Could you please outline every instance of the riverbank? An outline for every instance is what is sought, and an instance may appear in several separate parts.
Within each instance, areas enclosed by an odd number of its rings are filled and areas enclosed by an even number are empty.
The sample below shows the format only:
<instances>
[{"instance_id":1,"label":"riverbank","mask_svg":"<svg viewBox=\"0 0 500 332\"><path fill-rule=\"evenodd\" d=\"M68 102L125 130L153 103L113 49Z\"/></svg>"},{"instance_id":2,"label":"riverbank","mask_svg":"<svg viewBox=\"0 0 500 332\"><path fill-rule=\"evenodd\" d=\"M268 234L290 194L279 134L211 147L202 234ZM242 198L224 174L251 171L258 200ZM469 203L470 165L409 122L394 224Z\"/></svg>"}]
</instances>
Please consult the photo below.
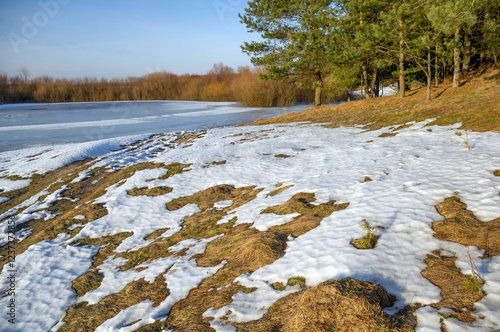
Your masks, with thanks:
<instances>
[{"instance_id":1,"label":"riverbank","mask_svg":"<svg viewBox=\"0 0 500 332\"><path fill-rule=\"evenodd\" d=\"M452 331L497 329L500 325L500 240L500 133L477 130L486 123L480 116L467 118L470 95L451 95L465 102L450 104L445 91L435 102L454 110L446 122L460 115L467 122L442 125L441 113L420 119L429 103L407 111L391 97L374 100L373 113L388 119L377 124L346 126L353 121L366 124L372 115L357 110L371 111L367 101L313 109L292 116L301 123L275 124L218 128L199 133L153 135L127 146L104 145L88 150L77 144L50 150L41 148L0 154L0 175L7 190L1 194L2 246L2 291L11 288L10 274L14 272L16 292L0 299L3 308L14 299L16 323L10 330L88 330L153 331L180 329L230 331L294 331L304 329L320 331L341 327L411 331L417 328ZM495 87L488 85L484 96L474 93L476 100L486 101L482 115L499 105L491 105L490 90ZM382 105L399 109L399 115L377 114ZM9 243L10 230L14 229L18 240ZM406 122L406 112L415 111L415 118ZM331 117L332 113L345 114L345 118ZM419 92L405 100L410 104ZM307 124L304 115L317 122Z\"/></svg>"},{"instance_id":2,"label":"riverbank","mask_svg":"<svg viewBox=\"0 0 500 332\"><path fill-rule=\"evenodd\" d=\"M330 127L365 125L367 129L379 129L383 127L400 125L412 121L421 121L431 118L438 118L432 125L448 125L456 123L462 123L461 129L465 129L482 132L487 131L500 131L500 68L487 68L478 70L467 75L459 88L451 89L451 81L447 80L431 90L432 100L426 101L426 88L415 89L406 92L407 97L400 99L396 95L387 97L356 101L331 107L321 107L311 108L304 111L256 121L256 125L276 123L289 123L303 121L309 121L317 123L329 123Z\"/></svg>"}]
</instances>

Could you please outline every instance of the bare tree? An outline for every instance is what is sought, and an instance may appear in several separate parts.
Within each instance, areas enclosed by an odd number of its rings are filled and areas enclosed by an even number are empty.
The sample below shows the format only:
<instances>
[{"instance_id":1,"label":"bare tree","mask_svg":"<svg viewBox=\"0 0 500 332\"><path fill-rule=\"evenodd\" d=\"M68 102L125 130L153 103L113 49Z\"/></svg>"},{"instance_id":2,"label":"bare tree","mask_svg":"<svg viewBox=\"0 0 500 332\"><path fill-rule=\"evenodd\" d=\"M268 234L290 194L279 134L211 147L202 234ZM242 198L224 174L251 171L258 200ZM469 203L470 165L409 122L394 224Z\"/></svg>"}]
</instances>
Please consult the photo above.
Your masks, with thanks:
<instances>
[{"instance_id":1,"label":"bare tree","mask_svg":"<svg viewBox=\"0 0 500 332\"><path fill-rule=\"evenodd\" d=\"M18 74L21 79L23 83L28 83L29 79L29 72L26 66L22 66L18 73Z\"/></svg>"}]
</instances>

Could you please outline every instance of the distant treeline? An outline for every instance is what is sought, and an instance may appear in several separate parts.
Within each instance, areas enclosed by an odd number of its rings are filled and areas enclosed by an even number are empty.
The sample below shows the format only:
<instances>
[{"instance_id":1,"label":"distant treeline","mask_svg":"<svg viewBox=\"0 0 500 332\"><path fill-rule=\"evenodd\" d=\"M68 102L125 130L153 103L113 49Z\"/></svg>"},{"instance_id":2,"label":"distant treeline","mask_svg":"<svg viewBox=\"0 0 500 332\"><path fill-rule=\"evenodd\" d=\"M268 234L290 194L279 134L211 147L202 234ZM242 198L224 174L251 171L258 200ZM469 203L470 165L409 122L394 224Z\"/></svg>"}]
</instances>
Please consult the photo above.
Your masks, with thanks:
<instances>
[{"instance_id":1,"label":"distant treeline","mask_svg":"<svg viewBox=\"0 0 500 332\"><path fill-rule=\"evenodd\" d=\"M186 100L209 101L235 101L247 106L261 107L284 106L300 102L311 103L314 99L314 91L306 89L300 89L296 84L280 81L263 80L259 78L262 69L246 67L239 67L237 71L221 63L214 65L207 75L177 75L166 72L156 72L143 77L130 77L126 79L99 79L93 78L71 79L56 79L46 76L29 79L29 74L26 68L22 68L19 74L13 77L9 77L4 74L0 74L0 102L33 102L46 103L69 102L119 101L134 100ZM331 101L343 98L342 90L335 92L327 92L324 101Z\"/></svg>"}]
</instances>

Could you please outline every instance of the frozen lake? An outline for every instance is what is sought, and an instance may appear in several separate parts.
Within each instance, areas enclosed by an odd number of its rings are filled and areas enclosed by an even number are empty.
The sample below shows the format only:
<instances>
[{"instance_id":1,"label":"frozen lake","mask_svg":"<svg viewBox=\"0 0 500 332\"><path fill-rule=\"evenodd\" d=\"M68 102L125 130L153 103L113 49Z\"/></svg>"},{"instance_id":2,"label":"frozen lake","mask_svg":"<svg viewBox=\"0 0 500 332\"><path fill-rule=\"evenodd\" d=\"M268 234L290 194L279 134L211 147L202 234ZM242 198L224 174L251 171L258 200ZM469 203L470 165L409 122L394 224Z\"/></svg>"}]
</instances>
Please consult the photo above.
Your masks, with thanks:
<instances>
[{"instance_id":1,"label":"frozen lake","mask_svg":"<svg viewBox=\"0 0 500 332\"><path fill-rule=\"evenodd\" d=\"M189 130L197 130L234 125L253 121L259 118L266 118L306 109L310 105L297 105L289 107L275 108L253 108L243 107L233 102L158 101L130 101L125 102L58 103L54 104L8 104L0 105L0 152L20 149L35 146L64 143L83 142L133 135L161 133Z\"/></svg>"}]
</instances>

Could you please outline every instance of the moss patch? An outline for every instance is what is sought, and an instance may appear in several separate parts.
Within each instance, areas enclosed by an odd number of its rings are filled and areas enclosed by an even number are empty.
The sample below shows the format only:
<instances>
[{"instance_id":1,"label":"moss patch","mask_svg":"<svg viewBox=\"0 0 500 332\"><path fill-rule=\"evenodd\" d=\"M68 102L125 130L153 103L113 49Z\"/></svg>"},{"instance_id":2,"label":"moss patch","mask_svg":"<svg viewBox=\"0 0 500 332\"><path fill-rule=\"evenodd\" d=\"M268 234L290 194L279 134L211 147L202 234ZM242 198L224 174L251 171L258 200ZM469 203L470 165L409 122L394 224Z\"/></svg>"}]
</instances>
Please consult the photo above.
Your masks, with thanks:
<instances>
[{"instance_id":1,"label":"moss patch","mask_svg":"<svg viewBox=\"0 0 500 332\"><path fill-rule=\"evenodd\" d=\"M292 277L287 281L287 285L289 286L293 286L297 285L297 284L301 286L301 288L306 288L306 279L302 277Z\"/></svg>"}]
</instances>

